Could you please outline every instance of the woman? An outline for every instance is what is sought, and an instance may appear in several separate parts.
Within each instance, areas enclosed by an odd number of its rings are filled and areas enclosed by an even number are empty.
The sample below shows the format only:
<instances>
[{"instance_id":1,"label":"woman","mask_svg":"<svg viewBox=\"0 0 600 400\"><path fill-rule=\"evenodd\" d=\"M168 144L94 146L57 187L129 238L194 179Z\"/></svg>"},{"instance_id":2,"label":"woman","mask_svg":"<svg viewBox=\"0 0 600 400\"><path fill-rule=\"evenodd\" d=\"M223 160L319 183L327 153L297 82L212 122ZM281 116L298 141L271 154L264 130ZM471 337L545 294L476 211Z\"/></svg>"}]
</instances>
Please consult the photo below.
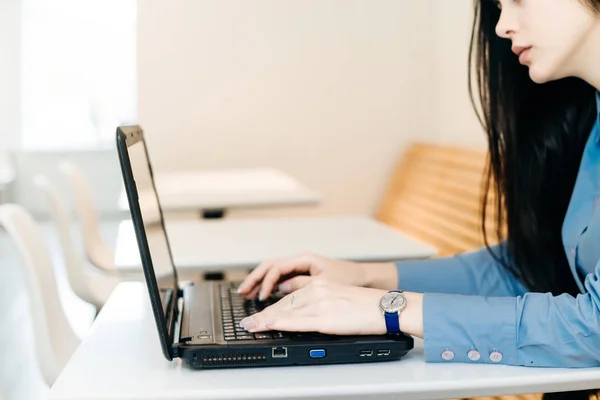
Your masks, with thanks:
<instances>
[{"instance_id":1,"label":"woman","mask_svg":"<svg viewBox=\"0 0 600 400\"><path fill-rule=\"evenodd\" d=\"M238 289L246 297L268 297L275 287L292 294L262 312L241 322L252 333L265 330L312 331L334 334L382 334L395 328L382 315L378 302L392 289L401 288L406 307L397 313L402 332L424 338L426 359L430 362L470 362L553 367L587 367L600 365L600 208L596 209L600 193L600 56L600 0L480 0L476 5L476 17L473 30L471 61L475 63L482 121L490 143L486 196L493 185L499 194L496 209L499 226L506 221L507 237L499 245L448 258L392 264L361 264L332 260L313 255L268 261L256 268ZM571 393L567 397L573 400L577 394Z\"/></svg>"}]
</instances>

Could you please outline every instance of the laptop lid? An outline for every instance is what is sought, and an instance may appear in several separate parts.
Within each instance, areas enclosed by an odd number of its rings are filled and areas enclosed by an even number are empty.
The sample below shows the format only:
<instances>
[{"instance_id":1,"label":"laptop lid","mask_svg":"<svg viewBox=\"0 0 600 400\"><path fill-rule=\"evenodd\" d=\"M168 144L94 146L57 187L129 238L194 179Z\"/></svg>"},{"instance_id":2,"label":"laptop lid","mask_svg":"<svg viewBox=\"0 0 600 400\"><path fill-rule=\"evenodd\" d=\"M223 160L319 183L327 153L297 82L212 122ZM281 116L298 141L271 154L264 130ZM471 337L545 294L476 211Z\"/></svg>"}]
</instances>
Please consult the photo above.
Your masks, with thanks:
<instances>
[{"instance_id":1,"label":"laptop lid","mask_svg":"<svg viewBox=\"0 0 600 400\"><path fill-rule=\"evenodd\" d=\"M163 214L156 188L143 132L140 126L122 126L117 128L116 139L119 158L131 216L135 232L142 265L146 282L164 356L169 360L174 359L173 345L174 341L175 327L177 320L177 302L179 295L178 279L164 222Z\"/></svg>"}]
</instances>

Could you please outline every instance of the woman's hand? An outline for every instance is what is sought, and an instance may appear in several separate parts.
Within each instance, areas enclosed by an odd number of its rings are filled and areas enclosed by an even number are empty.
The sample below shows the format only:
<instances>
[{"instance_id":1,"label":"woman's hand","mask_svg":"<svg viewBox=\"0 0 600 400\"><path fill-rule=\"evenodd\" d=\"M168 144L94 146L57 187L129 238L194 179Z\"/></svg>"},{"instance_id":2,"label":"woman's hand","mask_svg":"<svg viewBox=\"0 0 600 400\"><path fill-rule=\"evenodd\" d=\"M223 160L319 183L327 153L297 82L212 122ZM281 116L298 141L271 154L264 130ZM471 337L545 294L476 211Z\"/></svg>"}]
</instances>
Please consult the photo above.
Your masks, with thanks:
<instances>
[{"instance_id":1,"label":"woman's hand","mask_svg":"<svg viewBox=\"0 0 600 400\"><path fill-rule=\"evenodd\" d=\"M321 280L333 282L341 284L359 286L372 286L390 290L397 286L397 274L395 266L391 263L385 264L365 264L331 259L313 254L304 254L299 256L272 260L261 263L255 270L251 272L238 289L239 293L249 299L255 298L258 294L260 301L268 298L276 289L285 293L290 293L307 285L313 278L317 277Z\"/></svg>"},{"instance_id":2,"label":"woman's hand","mask_svg":"<svg viewBox=\"0 0 600 400\"><path fill-rule=\"evenodd\" d=\"M345 335L372 335L385 334L387 330L384 317L379 305L380 298L388 291L383 290L336 284L331 282L316 279L303 288L283 298L279 301L261 312L247 318L241 322L242 327L251 332L258 332L270 330L301 332L318 332L326 334ZM403 332L414 335L422 336L422 295L406 293L408 306L400 315L400 325Z\"/></svg>"}]
</instances>

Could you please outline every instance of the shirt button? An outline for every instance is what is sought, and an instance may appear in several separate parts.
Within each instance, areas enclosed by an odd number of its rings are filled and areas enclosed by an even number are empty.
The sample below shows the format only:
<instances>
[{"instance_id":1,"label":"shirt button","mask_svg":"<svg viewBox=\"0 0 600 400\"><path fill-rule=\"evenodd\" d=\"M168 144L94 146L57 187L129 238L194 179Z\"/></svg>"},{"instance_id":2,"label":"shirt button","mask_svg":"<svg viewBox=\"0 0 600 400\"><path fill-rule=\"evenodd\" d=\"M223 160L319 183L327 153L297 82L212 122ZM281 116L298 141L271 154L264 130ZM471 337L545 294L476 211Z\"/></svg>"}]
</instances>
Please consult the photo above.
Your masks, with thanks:
<instances>
[{"instance_id":1,"label":"shirt button","mask_svg":"<svg viewBox=\"0 0 600 400\"><path fill-rule=\"evenodd\" d=\"M467 355L468 359L472 361L478 361L480 358L480 353L476 350L473 349L469 351Z\"/></svg>"},{"instance_id":2,"label":"shirt button","mask_svg":"<svg viewBox=\"0 0 600 400\"><path fill-rule=\"evenodd\" d=\"M445 349L441 354L442 359L449 361L453 359L454 359L455 355L453 351L448 349Z\"/></svg>"},{"instance_id":3,"label":"shirt button","mask_svg":"<svg viewBox=\"0 0 600 400\"><path fill-rule=\"evenodd\" d=\"M575 247L571 247L571 257L574 258L576 253Z\"/></svg>"},{"instance_id":4,"label":"shirt button","mask_svg":"<svg viewBox=\"0 0 600 400\"><path fill-rule=\"evenodd\" d=\"M492 362L497 363L501 361L502 361L503 357L501 352L497 351L492 351L489 357Z\"/></svg>"}]
</instances>

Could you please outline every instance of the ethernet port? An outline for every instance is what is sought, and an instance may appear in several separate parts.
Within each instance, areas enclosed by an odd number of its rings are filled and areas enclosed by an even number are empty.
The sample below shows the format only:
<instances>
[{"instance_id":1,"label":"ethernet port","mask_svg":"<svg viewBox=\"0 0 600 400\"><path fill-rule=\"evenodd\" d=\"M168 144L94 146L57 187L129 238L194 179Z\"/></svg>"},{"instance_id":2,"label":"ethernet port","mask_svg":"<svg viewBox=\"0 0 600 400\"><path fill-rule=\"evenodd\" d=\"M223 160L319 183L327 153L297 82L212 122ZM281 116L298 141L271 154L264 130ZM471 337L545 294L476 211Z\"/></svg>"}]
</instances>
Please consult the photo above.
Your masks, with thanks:
<instances>
[{"instance_id":1,"label":"ethernet port","mask_svg":"<svg viewBox=\"0 0 600 400\"><path fill-rule=\"evenodd\" d=\"M279 346L277 347L273 347L272 350L272 358L287 358L288 356L288 351L287 347Z\"/></svg>"}]
</instances>

